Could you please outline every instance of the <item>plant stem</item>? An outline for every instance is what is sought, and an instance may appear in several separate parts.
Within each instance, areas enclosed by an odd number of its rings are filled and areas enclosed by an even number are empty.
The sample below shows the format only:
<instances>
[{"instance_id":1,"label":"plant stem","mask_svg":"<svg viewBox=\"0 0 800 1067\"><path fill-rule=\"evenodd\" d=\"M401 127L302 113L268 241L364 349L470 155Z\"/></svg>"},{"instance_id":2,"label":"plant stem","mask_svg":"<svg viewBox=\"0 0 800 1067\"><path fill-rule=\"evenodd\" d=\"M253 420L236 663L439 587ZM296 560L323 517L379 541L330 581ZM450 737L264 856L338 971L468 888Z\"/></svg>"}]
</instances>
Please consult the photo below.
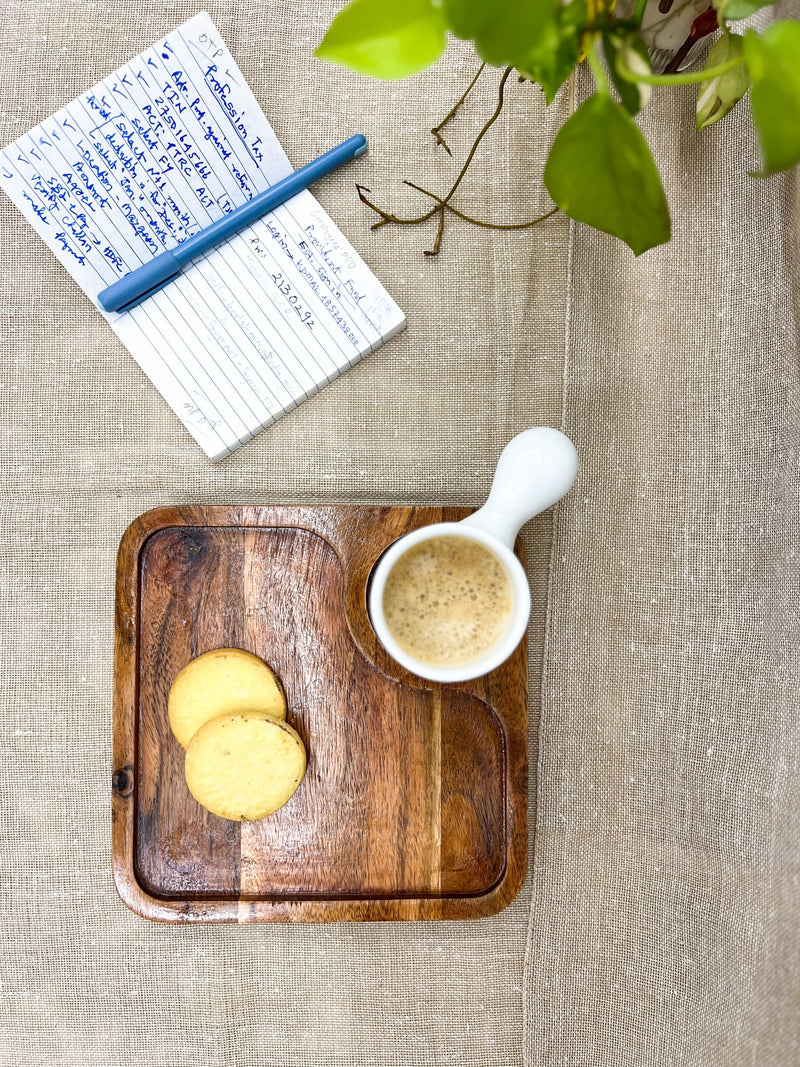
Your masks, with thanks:
<instances>
[{"instance_id":1,"label":"plant stem","mask_svg":"<svg viewBox=\"0 0 800 1067\"><path fill-rule=\"evenodd\" d=\"M504 104L504 89L513 68L509 67L504 70L499 84L497 105L493 113L479 132L460 171L447 194L441 197L408 180L404 183L434 201L434 208L414 218L402 218L377 206L366 194L371 193L368 188L356 185L359 199L379 216L378 221L372 224L372 229L378 229L390 223L401 225L417 225L437 216L438 224L433 249L424 252L427 257L439 254L444 231L445 217L448 213L466 222L482 228L510 231L527 229L545 221L559 211L559 207L554 207L542 215L523 223L496 223L475 218L453 207L450 202L472 161L482 139L500 115ZM480 74L480 70L464 95L443 122L433 130L435 136L461 105Z\"/></svg>"},{"instance_id":2,"label":"plant stem","mask_svg":"<svg viewBox=\"0 0 800 1067\"><path fill-rule=\"evenodd\" d=\"M405 184L437 202L442 210L446 210L462 220L479 227L507 231L520 230L533 227L551 217L560 210L557 206L542 215L523 223L495 223L474 218L465 214L448 203L444 203L441 198L413 182L406 180Z\"/></svg>"},{"instance_id":3,"label":"plant stem","mask_svg":"<svg viewBox=\"0 0 800 1067\"><path fill-rule=\"evenodd\" d=\"M503 108L505 85L513 69L510 65L505 69L501 78L498 90L498 102L494 111L479 133L454 183L442 202L443 206L449 202L462 180L484 136L498 118Z\"/></svg>"},{"instance_id":4,"label":"plant stem","mask_svg":"<svg viewBox=\"0 0 800 1067\"><path fill-rule=\"evenodd\" d=\"M441 135L441 131L455 115L464 103L467 97L477 82L486 66L485 62L482 62L478 70L466 90L444 118L439 124L431 129L431 132L435 138L438 144L446 150L448 154L452 156L451 150Z\"/></svg>"},{"instance_id":5,"label":"plant stem","mask_svg":"<svg viewBox=\"0 0 800 1067\"><path fill-rule=\"evenodd\" d=\"M439 209L439 223L433 249L424 251L424 255L429 256L438 256L444 231L444 225L446 205L442 204Z\"/></svg>"},{"instance_id":6,"label":"plant stem","mask_svg":"<svg viewBox=\"0 0 800 1067\"><path fill-rule=\"evenodd\" d=\"M636 5L633 18L637 25L641 25L647 0L636 0Z\"/></svg>"},{"instance_id":7,"label":"plant stem","mask_svg":"<svg viewBox=\"0 0 800 1067\"><path fill-rule=\"evenodd\" d=\"M596 83L597 91L600 95L608 96L610 90L608 78L602 64L597 51L597 37L593 37L585 42L586 57Z\"/></svg>"},{"instance_id":8,"label":"plant stem","mask_svg":"<svg viewBox=\"0 0 800 1067\"><path fill-rule=\"evenodd\" d=\"M618 59L617 66L617 72L623 80L633 83L642 83L657 86L663 86L698 84L712 80L743 64L743 58L735 58L717 66L706 69L702 71L671 74L642 74L633 72Z\"/></svg>"},{"instance_id":9,"label":"plant stem","mask_svg":"<svg viewBox=\"0 0 800 1067\"><path fill-rule=\"evenodd\" d=\"M483 126L473 144L464 163L448 193L441 199L437 199L437 205L427 212L420 216L408 219L403 219L383 211L369 201L362 193L370 191L357 185L359 198L373 210L381 216L381 220L373 225L373 229L378 228L388 222L412 225L423 223L438 213L443 214L443 210L448 204L464 177L475 154L483 138L499 116L503 108L505 86L513 68L508 66L504 71L498 88L498 102L494 112Z\"/></svg>"}]
</instances>

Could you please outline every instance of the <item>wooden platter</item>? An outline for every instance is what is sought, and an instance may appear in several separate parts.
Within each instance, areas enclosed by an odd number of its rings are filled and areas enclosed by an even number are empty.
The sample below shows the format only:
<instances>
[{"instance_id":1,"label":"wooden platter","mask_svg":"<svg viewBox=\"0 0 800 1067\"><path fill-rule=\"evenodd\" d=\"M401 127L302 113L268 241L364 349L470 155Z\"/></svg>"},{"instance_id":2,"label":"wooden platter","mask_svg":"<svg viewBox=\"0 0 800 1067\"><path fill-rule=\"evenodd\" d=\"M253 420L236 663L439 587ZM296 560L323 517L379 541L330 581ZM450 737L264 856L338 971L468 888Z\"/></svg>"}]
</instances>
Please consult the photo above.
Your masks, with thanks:
<instances>
[{"instance_id":1,"label":"wooden platter","mask_svg":"<svg viewBox=\"0 0 800 1067\"><path fill-rule=\"evenodd\" d=\"M432 684L407 673L383 651L369 624L365 594L374 563L397 536L424 524L461 519L468 511L456 508L189 506L153 510L137 518L122 538L117 562L112 804L113 871L120 896L133 911L154 920L230 922L465 919L489 915L508 905L523 883L527 852L527 663L524 641L508 662L483 679L451 685ZM259 822L235 823L213 816L192 799L183 777L183 752L167 725L167 697L174 677L191 658L222 645L246 648L263 658L280 677L288 699L288 719L305 741L310 764L300 789L284 808Z\"/></svg>"}]
</instances>

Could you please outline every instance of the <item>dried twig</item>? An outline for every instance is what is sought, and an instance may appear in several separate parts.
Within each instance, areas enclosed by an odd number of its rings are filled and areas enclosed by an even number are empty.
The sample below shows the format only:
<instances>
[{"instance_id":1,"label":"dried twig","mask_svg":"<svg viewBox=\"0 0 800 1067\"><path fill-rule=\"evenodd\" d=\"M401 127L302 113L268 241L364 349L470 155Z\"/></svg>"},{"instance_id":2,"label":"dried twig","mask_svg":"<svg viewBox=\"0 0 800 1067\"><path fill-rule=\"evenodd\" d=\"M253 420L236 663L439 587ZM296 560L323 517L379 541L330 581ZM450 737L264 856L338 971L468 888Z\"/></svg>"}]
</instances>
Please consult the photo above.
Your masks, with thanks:
<instances>
[{"instance_id":1,"label":"dried twig","mask_svg":"<svg viewBox=\"0 0 800 1067\"><path fill-rule=\"evenodd\" d=\"M447 211L462 220L478 227L500 230L520 230L533 227L551 217L560 210L557 206L540 216L528 221L519 223L498 223L477 219L462 212L448 203L443 203L442 199L435 194L406 179L405 184L436 201L442 209Z\"/></svg>"},{"instance_id":2,"label":"dried twig","mask_svg":"<svg viewBox=\"0 0 800 1067\"><path fill-rule=\"evenodd\" d=\"M370 228L377 229L390 223L401 225L418 225L438 216L438 227L433 249L424 252L428 256L438 255L443 237L446 213L450 213L464 221L483 228L503 230L519 230L532 227L549 218L559 210L556 206L543 215L523 223L495 223L477 219L453 207L450 202L462 181L485 135L498 118L503 108L505 86L512 71L512 67L507 67L502 74L498 89L498 102L492 114L478 133L456 178L446 195L441 197L408 180L404 183L432 199L435 205L423 214L409 218L403 218L376 205L366 194L371 194L371 189L356 184L357 193L361 201L380 217ZM450 152L438 133L457 111L474 85L483 69L483 64L467 90L439 126L432 130L437 139Z\"/></svg>"},{"instance_id":3,"label":"dried twig","mask_svg":"<svg viewBox=\"0 0 800 1067\"><path fill-rule=\"evenodd\" d=\"M464 103L467 97L477 82L485 67L485 62L483 62L467 88L459 99L440 123L431 129L431 132L436 139L438 144L444 148L448 154L452 156L451 150L441 135L441 131L453 118Z\"/></svg>"}]
</instances>

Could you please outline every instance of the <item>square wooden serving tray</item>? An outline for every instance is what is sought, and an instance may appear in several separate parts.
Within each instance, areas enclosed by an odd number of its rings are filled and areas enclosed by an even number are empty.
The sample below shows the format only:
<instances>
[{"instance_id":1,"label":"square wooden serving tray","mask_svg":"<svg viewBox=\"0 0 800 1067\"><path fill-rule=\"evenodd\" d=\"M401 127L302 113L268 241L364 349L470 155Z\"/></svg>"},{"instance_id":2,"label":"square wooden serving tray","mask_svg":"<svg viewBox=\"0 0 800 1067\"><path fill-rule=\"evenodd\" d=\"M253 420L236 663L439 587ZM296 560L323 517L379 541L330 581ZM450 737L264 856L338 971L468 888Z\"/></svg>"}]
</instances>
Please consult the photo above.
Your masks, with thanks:
<instances>
[{"instance_id":1,"label":"square wooden serving tray","mask_svg":"<svg viewBox=\"0 0 800 1067\"><path fill-rule=\"evenodd\" d=\"M501 668L477 681L444 686L421 680L399 667L380 647L367 618L366 593L371 570L384 549L401 534L424 524L461 519L468 511L456 508L207 506L159 508L136 519L122 538L117 565L112 807L113 869L118 892L131 909L150 920L229 922L460 919L490 915L508 905L523 883L527 851L527 666L524 642ZM195 656L222 645L246 648L264 659L279 676L288 698L288 720L304 738L309 758L307 773L296 795L276 813L258 822L234 823L212 815L195 802L184 783L182 751L167 721L167 694L178 671Z\"/></svg>"}]
</instances>

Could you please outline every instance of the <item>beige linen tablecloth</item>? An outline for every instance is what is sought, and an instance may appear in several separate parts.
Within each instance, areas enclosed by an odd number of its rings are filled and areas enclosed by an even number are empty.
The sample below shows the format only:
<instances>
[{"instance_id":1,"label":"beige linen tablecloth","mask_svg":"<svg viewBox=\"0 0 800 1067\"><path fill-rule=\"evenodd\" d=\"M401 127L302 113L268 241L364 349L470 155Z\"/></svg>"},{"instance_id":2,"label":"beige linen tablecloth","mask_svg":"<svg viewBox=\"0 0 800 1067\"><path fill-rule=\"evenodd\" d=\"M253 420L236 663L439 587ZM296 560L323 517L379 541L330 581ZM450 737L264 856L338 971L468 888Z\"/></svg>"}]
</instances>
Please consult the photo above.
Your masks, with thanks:
<instances>
[{"instance_id":1,"label":"beige linen tablecloth","mask_svg":"<svg viewBox=\"0 0 800 1067\"><path fill-rule=\"evenodd\" d=\"M451 224L438 260L423 257L434 232L369 230L370 215L356 200L353 174L334 175L317 189L321 200L409 316L407 331L220 465L208 463L94 309L3 196L1 430L3 449L0 842L0 1060L4 1064L291 1067L420 1065L594 1067L794 1065L800 1062L800 905L798 408L794 178L748 179L757 152L743 111L701 136L692 130L692 92L657 97L642 122L665 174L675 224L672 244L635 260L623 246L558 217L531 233L491 233ZM125 525L147 507L181 502L481 502L504 441L532 423L562 426L579 447L581 472L570 497L525 530L535 606L531 632L531 872L516 902L495 918L468 923L241 927L156 925L129 913L115 895L110 869L110 766L114 557ZM476 69L468 49L454 44L442 66L402 84L376 84L310 58L337 3L215 3L208 8L296 166L358 129L371 140L357 177L387 204L401 202L403 176L443 189L457 168L425 133L447 110ZM2 142L6 144L197 10L187 2L7 3L2 4ZM545 151L570 102L564 93L547 113L535 88L512 83L506 113L481 152L461 200L482 216L514 221L548 207L540 178ZM492 106L497 77L490 76L450 131L457 160Z\"/></svg>"}]
</instances>

